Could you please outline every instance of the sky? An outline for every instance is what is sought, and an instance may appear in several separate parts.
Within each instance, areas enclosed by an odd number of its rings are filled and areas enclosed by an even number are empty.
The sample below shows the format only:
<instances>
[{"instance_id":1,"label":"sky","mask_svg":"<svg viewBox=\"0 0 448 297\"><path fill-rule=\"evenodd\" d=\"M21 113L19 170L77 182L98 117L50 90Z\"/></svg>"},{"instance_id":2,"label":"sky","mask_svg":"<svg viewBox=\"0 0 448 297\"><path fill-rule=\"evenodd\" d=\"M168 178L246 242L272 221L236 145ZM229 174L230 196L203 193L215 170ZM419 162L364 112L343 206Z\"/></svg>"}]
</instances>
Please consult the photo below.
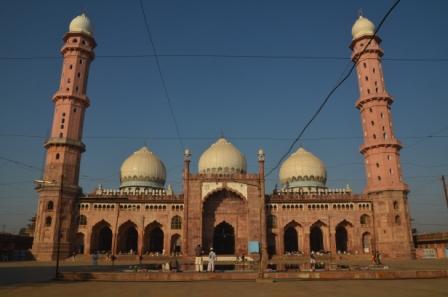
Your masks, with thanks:
<instances>
[{"instance_id":1,"label":"sky","mask_svg":"<svg viewBox=\"0 0 448 297\"><path fill-rule=\"evenodd\" d=\"M392 4L390 0L308 1L219 1L143 0L161 68L184 145L192 151L192 171L196 173L199 156L223 133L247 157L249 172L257 172L257 149L265 149L267 171L274 166L350 63L351 28L361 8L365 17L377 24ZM0 231L17 232L35 214L37 197L31 181L41 178L45 154L43 144L50 128L53 114L52 97L58 88L62 62L59 51L71 20L84 10L93 23L97 57L91 64L87 93L92 103L86 113L83 141L88 148L82 157L80 183L85 193L92 192L99 183L106 188L119 188L119 166L131 154L145 144L166 163L167 184L171 184L176 192L180 191L183 154L155 60L138 0L126 1L37 1L11 0L2 2L0 10L0 86L1 96L0 121ZM392 109L395 133L405 146L401 152L404 178L410 188L409 200L413 227L422 232L448 230L448 210L443 194L441 175L448 174L448 131L446 87L448 82L448 42L446 38L448 2L441 0L415 1L410 0L399 3L379 32L385 54L383 64L386 87L395 100ZM359 113L354 104L359 97L356 76L352 75L337 91L304 135L300 144L320 158L327 166L329 188L344 188L347 184L356 192L362 192L365 185L363 162L359 149L362 134ZM271 193L278 180L278 170L267 177L267 192ZM190 55L221 55L216 57Z\"/></svg>"}]
</instances>

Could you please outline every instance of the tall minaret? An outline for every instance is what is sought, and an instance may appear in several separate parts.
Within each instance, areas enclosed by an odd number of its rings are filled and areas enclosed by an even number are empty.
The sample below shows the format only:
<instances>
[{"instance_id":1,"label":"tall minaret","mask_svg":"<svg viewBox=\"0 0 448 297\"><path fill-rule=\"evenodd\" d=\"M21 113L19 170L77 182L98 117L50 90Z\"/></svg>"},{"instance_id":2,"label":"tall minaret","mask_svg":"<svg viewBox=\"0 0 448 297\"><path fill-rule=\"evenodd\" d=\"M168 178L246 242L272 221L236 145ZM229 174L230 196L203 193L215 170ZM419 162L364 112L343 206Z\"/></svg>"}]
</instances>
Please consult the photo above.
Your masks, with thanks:
<instances>
[{"instance_id":1,"label":"tall minaret","mask_svg":"<svg viewBox=\"0 0 448 297\"><path fill-rule=\"evenodd\" d=\"M375 246L383 253L391 257L410 257L412 247L407 195L408 189L402 178L399 150L403 147L394 134L392 122L391 105L393 101L385 87L381 58L384 52L380 47L381 39L376 35L372 40L375 30L374 24L366 18L361 15L352 27L353 40L350 46L353 52L352 59L356 66L359 85L360 96L355 106L360 110L365 143L361 145L360 150L364 157L367 182L365 192L372 198L375 215Z\"/></svg>"},{"instance_id":2,"label":"tall minaret","mask_svg":"<svg viewBox=\"0 0 448 297\"><path fill-rule=\"evenodd\" d=\"M86 95L87 82L90 63L94 58L93 50L96 46L90 21L83 13L70 21L69 32L64 35L64 45L61 50L63 57L63 62L60 86L53 98L55 106L51 135L45 144L47 150L43 181L38 182L36 189L39 194L39 202L37 212L36 227L33 245L33 253L38 260L56 259L57 247L57 233L60 232L60 257L68 256L72 251L72 245L74 241L76 227L76 201L81 192L79 184L79 176L81 155L85 150L85 146L82 142L82 134L85 110L89 105L89 99Z\"/></svg>"}]
</instances>

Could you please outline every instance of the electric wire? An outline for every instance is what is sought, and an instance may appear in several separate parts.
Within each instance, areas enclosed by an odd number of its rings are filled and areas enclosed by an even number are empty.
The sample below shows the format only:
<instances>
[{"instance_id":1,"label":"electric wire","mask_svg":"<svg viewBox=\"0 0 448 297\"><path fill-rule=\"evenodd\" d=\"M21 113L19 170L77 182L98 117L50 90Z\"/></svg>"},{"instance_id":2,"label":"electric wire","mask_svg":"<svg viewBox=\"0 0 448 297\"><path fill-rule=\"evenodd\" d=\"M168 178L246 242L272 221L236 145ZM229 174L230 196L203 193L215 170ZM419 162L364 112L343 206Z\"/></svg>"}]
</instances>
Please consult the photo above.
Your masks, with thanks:
<instances>
[{"instance_id":1,"label":"electric wire","mask_svg":"<svg viewBox=\"0 0 448 297\"><path fill-rule=\"evenodd\" d=\"M171 116L173 121L180 146L183 152L185 148L183 142L180 131L177 119L176 119L170 96L168 90L166 82L161 67L159 59L155 45L150 28L148 18L144 8L142 0L139 0L140 8L142 13L147 34L153 51L156 64L163 88L166 100L168 104Z\"/></svg>"},{"instance_id":2,"label":"electric wire","mask_svg":"<svg viewBox=\"0 0 448 297\"><path fill-rule=\"evenodd\" d=\"M351 58L339 56L319 56L297 55L257 55L249 54L245 55L231 54L216 54L212 53L200 54L187 54L183 53L175 54L164 54L158 53L157 57L172 58L206 58L229 59L246 59L251 60L255 59L264 60L320 60L351 61ZM387 58L382 58L383 61L417 63L433 63L448 62L448 58L440 57L433 58L425 57L391 57ZM0 61L28 61L51 60L62 60L63 58L59 56L0 56ZM156 57L156 54L117 54L115 55L96 55L94 59L125 59L152 58Z\"/></svg>"}]
</instances>

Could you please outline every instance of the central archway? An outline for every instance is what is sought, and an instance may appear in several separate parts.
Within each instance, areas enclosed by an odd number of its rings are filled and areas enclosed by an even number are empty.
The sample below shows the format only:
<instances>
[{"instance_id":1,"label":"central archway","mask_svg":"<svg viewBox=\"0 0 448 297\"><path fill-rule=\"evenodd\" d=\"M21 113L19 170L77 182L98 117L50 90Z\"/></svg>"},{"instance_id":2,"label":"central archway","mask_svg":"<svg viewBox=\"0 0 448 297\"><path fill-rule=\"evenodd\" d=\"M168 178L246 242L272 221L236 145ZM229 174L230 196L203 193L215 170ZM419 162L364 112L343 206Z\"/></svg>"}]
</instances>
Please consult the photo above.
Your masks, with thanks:
<instances>
[{"instance_id":1,"label":"central archway","mask_svg":"<svg viewBox=\"0 0 448 297\"><path fill-rule=\"evenodd\" d=\"M233 226L224 221L216 226L214 230L213 243L213 247L217 255L218 254L235 254L235 234Z\"/></svg>"},{"instance_id":2,"label":"central archway","mask_svg":"<svg viewBox=\"0 0 448 297\"><path fill-rule=\"evenodd\" d=\"M202 233L202 246L207 253L211 247L215 248L218 253L225 254L237 254L248 253L248 227L249 223L248 216L248 206L245 198L230 190L223 189L212 193L208 196L204 198L203 208ZM225 222L227 224L221 224Z\"/></svg>"}]
</instances>

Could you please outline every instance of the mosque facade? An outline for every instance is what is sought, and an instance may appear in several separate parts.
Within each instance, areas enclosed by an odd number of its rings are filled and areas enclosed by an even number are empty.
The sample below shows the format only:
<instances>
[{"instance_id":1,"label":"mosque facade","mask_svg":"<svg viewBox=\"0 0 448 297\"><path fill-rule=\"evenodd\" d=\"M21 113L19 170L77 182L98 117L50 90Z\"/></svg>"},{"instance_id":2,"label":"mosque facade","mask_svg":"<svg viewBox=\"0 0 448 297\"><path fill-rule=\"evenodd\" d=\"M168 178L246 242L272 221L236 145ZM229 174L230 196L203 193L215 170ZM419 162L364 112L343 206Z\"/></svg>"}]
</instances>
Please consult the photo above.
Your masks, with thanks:
<instances>
[{"instance_id":1,"label":"mosque facade","mask_svg":"<svg viewBox=\"0 0 448 297\"><path fill-rule=\"evenodd\" d=\"M370 254L377 250L386 258L412 258L414 254L407 197L408 189L402 178L399 152L402 146L394 135L391 114L392 97L386 91L381 61L383 51L380 47L381 39L374 34L376 28L367 18L360 16L352 26L352 59L356 66L360 96L355 103L361 114L364 141L360 148L365 163L366 187L362 193L354 194L348 186L333 190L326 186L327 174L324 163L309 151L299 148L284 161L279 172L280 188L265 194L265 153L260 149L256 154L258 161L258 172L247 172L246 157L226 138L220 138L200 156L197 173L191 170L191 151L185 150L183 158L183 183L181 193L174 193L170 186L165 185L166 171L163 161L146 146L132 153L123 163L120 172L120 187L116 189L105 189L100 186L90 193L84 194L79 184L80 156L85 150L82 138L84 115L90 101L86 94L87 80L90 64L94 58L95 41L90 20L83 14L72 20L61 51L63 58L60 86L53 98L55 107L51 136L44 144L47 152L44 177L36 186L39 198L33 247L32 252L38 260L55 259L59 249L61 257L70 256L73 252L85 254L96 253L151 255L155 254L193 256L197 244L207 250L213 247L218 254L234 255L267 254L273 255L323 253Z\"/></svg>"}]
</instances>

